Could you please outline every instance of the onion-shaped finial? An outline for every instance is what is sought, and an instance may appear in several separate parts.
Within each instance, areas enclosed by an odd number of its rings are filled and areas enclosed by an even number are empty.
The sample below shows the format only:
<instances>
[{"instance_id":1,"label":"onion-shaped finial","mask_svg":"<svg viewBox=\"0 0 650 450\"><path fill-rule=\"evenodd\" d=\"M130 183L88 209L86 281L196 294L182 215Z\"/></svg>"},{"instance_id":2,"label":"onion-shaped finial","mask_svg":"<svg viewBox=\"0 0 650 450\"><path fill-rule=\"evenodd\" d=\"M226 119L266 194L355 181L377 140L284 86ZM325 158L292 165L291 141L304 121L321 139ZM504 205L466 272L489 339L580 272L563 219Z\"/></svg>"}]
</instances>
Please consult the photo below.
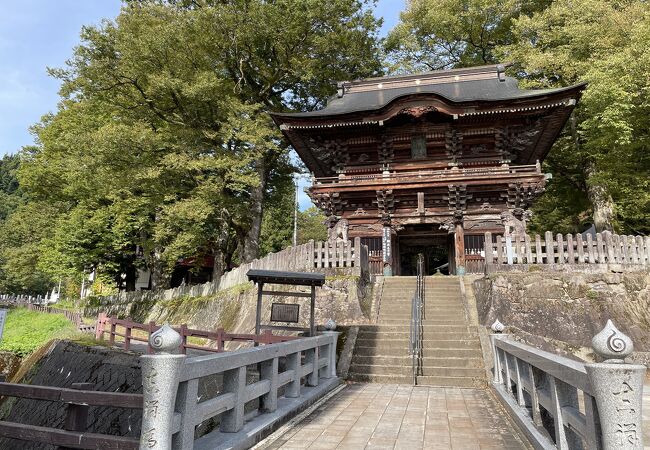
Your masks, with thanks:
<instances>
[{"instance_id":1,"label":"onion-shaped finial","mask_svg":"<svg viewBox=\"0 0 650 450\"><path fill-rule=\"evenodd\" d=\"M615 327L611 320L608 320L604 328L592 338L592 347L596 353L604 359L606 363L622 363L625 357L631 354L633 350L633 343L630 338Z\"/></svg>"},{"instance_id":2,"label":"onion-shaped finial","mask_svg":"<svg viewBox=\"0 0 650 450\"><path fill-rule=\"evenodd\" d=\"M496 333L500 333L504 331L505 327L497 318L494 323L491 326L492 331Z\"/></svg>"},{"instance_id":3,"label":"onion-shaped finial","mask_svg":"<svg viewBox=\"0 0 650 450\"><path fill-rule=\"evenodd\" d=\"M150 335L149 340L150 345L156 354L172 354L177 353L182 341L181 335L166 323L162 327Z\"/></svg>"},{"instance_id":4,"label":"onion-shaped finial","mask_svg":"<svg viewBox=\"0 0 650 450\"><path fill-rule=\"evenodd\" d=\"M327 331L333 331L336 329L337 325L335 321L331 318L325 323L325 326L324 326Z\"/></svg>"}]
</instances>

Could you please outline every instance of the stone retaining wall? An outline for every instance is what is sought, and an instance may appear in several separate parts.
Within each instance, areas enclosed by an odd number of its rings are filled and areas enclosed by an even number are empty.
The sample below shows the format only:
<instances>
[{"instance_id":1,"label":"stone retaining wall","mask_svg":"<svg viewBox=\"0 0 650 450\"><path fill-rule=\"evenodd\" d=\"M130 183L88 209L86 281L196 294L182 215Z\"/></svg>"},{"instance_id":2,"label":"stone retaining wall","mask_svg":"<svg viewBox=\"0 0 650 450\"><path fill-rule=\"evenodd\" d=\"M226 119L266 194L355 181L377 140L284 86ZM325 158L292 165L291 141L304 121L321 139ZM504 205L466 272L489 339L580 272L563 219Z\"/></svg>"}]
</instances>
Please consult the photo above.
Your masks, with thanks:
<instances>
[{"instance_id":1,"label":"stone retaining wall","mask_svg":"<svg viewBox=\"0 0 650 450\"><path fill-rule=\"evenodd\" d=\"M120 318L128 318L141 323L152 321L159 323L168 322L174 324L186 323L193 328L208 330L222 327L229 332L251 333L254 329L257 291L252 282L248 282L209 296L199 297L183 297L170 300L143 299L136 301L120 301L106 302L101 306L85 308L84 315L88 317L96 316L100 312ZM350 324L366 323L370 318L373 299L373 285L363 278L344 273L328 276L324 287L316 289L316 299L315 318L316 324L323 324L332 317L339 324ZM300 303L300 326L308 326L309 300L270 296L264 296L263 305L263 321L268 321L272 302ZM300 290L308 292L308 288L296 288L269 285L268 289L292 291Z\"/></svg>"},{"instance_id":2,"label":"stone retaining wall","mask_svg":"<svg viewBox=\"0 0 650 450\"><path fill-rule=\"evenodd\" d=\"M473 281L473 287L480 323L488 326L497 318L506 325L520 331L525 340L527 335L540 337L538 345L544 342L552 346L563 342L563 351L588 358L591 338L601 330L607 319L611 319L619 329L632 338L638 358L645 360L650 353L650 274L648 269L625 273L615 272L588 273L551 271L542 271L493 273Z\"/></svg>"}]
</instances>

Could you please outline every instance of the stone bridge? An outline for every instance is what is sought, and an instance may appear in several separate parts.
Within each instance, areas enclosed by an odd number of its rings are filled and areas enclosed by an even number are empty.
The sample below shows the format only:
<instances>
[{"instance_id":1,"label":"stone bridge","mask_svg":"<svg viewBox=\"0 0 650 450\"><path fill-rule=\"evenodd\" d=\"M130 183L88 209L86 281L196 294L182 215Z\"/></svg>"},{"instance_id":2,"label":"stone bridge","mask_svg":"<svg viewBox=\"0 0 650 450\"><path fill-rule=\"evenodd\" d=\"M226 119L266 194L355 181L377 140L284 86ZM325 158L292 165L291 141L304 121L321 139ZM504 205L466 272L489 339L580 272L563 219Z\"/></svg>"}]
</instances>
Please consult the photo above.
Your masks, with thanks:
<instances>
[{"instance_id":1,"label":"stone bridge","mask_svg":"<svg viewBox=\"0 0 650 450\"><path fill-rule=\"evenodd\" d=\"M212 355L198 350L178 355L184 336L165 325L149 335L149 345L131 349L145 353L141 357L143 404L140 449L359 449L363 448L412 449L644 449L643 442L650 442L650 385L644 390L646 366L625 363L633 348L631 339L609 322L592 340L593 351L604 362L587 364L527 345L496 321L490 335L478 325L476 314L466 300L463 277L391 277L384 282L374 324L361 326L358 333L349 331L344 339L346 351L337 359L338 331L325 331L321 335Z\"/></svg>"}]
</instances>

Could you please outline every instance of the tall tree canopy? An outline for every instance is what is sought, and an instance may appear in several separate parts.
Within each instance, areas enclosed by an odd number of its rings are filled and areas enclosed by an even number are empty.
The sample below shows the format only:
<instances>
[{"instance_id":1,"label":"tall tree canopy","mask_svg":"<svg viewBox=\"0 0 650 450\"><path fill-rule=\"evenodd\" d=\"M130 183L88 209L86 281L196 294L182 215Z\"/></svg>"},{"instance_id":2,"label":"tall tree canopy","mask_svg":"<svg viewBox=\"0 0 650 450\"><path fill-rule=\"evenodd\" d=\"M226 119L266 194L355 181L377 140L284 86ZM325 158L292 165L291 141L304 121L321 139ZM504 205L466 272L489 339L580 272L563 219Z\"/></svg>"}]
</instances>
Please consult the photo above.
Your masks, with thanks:
<instances>
[{"instance_id":1,"label":"tall tree canopy","mask_svg":"<svg viewBox=\"0 0 650 450\"><path fill-rule=\"evenodd\" d=\"M81 271L99 267L132 287L136 268L143 265L152 270L152 288L165 286L170 271L180 257L214 254L216 273L234 262L257 258L265 206L282 192L294 169L277 128L266 113L271 110L311 109L320 105L335 91L334 80L374 75L381 69L377 48L377 22L366 0L337 0L326 2L307 0L264 1L236 0L178 2L128 1L115 21L82 29L82 42L65 68L50 70L62 82L60 108L33 128L39 144L23 152L19 179L32 204L49 205L49 222L36 243L41 253L35 266L53 279L76 276ZM16 249L23 241L11 243Z\"/></svg>"},{"instance_id":2,"label":"tall tree canopy","mask_svg":"<svg viewBox=\"0 0 650 450\"><path fill-rule=\"evenodd\" d=\"M647 45L650 34L650 7L647 2L635 0L610 1L592 0L558 0L542 11L515 21L513 29L516 41L500 50L503 59L515 61L518 74L534 86L563 86L583 81L589 83L569 126L550 154L547 164L555 176L548 193L537 208L536 227L560 231L581 231L580 222L593 222L598 230L614 230L626 233L650 233L650 158L649 154L650 106L650 51Z\"/></svg>"},{"instance_id":3,"label":"tall tree canopy","mask_svg":"<svg viewBox=\"0 0 650 450\"><path fill-rule=\"evenodd\" d=\"M389 34L384 43L389 71L409 73L488 64L497 62L496 50L499 46L513 42L514 38L512 24L515 18L543 8L551 2L547 0L409 0L405 11L401 13L399 23Z\"/></svg>"}]
</instances>

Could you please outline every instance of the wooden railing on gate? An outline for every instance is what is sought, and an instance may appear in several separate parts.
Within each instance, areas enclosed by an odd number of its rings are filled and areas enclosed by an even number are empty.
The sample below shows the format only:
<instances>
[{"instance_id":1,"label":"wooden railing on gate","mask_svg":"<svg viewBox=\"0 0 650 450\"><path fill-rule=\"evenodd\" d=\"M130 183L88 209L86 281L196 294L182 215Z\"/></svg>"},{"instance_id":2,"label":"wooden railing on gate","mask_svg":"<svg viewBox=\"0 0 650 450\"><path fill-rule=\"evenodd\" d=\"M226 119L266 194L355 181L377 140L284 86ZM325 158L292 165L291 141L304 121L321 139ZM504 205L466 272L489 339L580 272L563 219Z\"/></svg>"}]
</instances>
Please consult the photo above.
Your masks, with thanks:
<instances>
[{"instance_id":1,"label":"wooden railing on gate","mask_svg":"<svg viewBox=\"0 0 650 450\"><path fill-rule=\"evenodd\" d=\"M143 394L137 394L93 391L88 389L92 386L86 383L73 384L73 389L56 387L8 383L2 382L0 386L0 395L7 397L15 397L63 403L67 405L67 412L64 429L24 424L6 421L0 421L0 436L23 441L44 443L55 445L61 448L95 449L102 448L117 448L127 450L139 448L139 439L86 432L86 421L89 406L108 406L122 408L143 409Z\"/></svg>"},{"instance_id":2,"label":"wooden railing on gate","mask_svg":"<svg viewBox=\"0 0 650 450\"><path fill-rule=\"evenodd\" d=\"M256 344L269 344L289 341L299 338L296 336L276 335L272 334L272 330L266 330L259 335L249 334L227 333L223 328L219 328L215 331L209 331L190 328L185 324L173 328L182 336L181 350L184 355L188 349L192 349L218 353L225 351L225 342L250 342ZM146 343L149 354L152 350L149 342L149 338L153 332L157 331L161 326L151 322L143 324L128 320L114 318L102 313L97 318L95 330L97 340L103 340L107 332L109 336L109 342L111 346L116 345L116 338L122 338L122 346L126 351L130 350L132 341ZM215 342L216 347L195 345L188 342L189 337L200 338ZM147 336L139 336L133 333L134 329L143 333Z\"/></svg>"},{"instance_id":3,"label":"wooden railing on gate","mask_svg":"<svg viewBox=\"0 0 650 450\"><path fill-rule=\"evenodd\" d=\"M612 264L635 265L650 265L650 236L630 236L618 235L607 232L597 233L595 239L590 233L584 238L579 234L574 236L570 234L565 235L557 234L554 239L552 232L546 232L543 238L537 235L533 238L529 235L515 234L508 236L497 236L494 243L490 232L485 234L485 257L487 265L548 264Z\"/></svg>"}]
</instances>

